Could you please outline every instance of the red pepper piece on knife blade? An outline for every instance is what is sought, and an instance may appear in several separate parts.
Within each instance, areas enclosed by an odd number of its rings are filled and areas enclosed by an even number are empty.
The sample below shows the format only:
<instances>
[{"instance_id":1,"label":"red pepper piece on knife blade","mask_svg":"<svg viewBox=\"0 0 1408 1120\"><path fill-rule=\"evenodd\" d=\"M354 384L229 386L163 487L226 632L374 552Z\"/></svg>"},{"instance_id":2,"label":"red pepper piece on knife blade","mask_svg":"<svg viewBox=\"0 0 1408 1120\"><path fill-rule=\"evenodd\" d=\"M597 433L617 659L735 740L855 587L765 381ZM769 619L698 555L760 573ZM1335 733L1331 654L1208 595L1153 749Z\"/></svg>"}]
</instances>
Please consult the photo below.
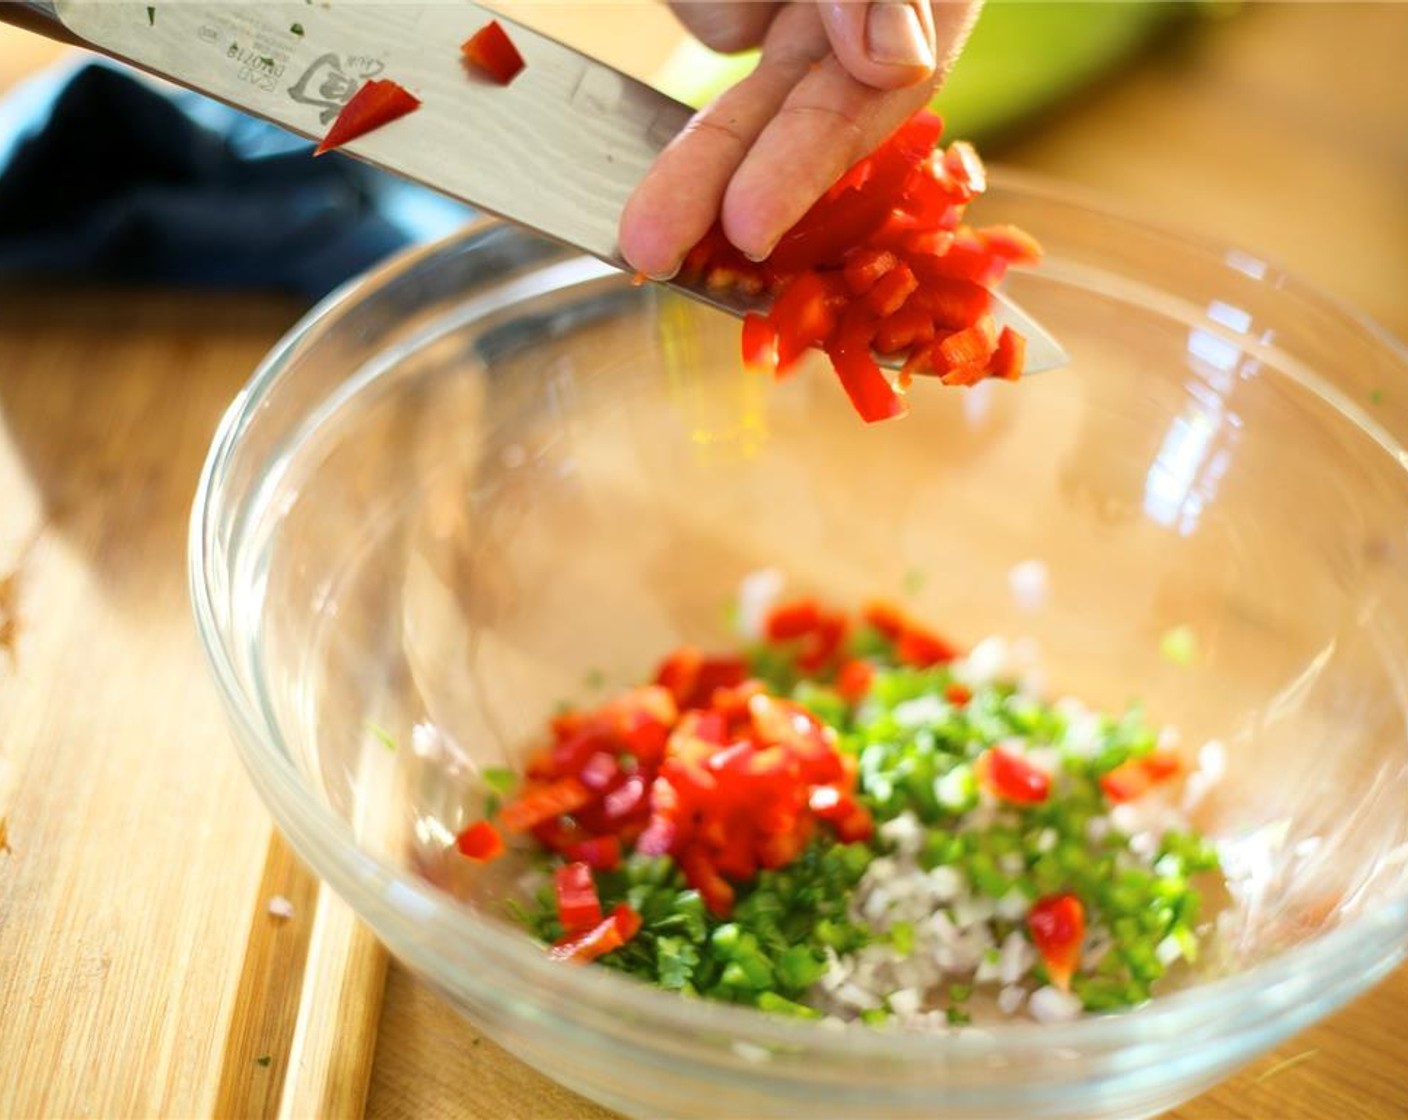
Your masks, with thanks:
<instances>
[{"instance_id":1,"label":"red pepper piece on knife blade","mask_svg":"<svg viewBox=\"0 0 1408 1120\"><path fill-rule=\"evenodd\" d=\"M461 49L465 61L497 84L508 85L525 67L525 62L517 48L497 20L488 23L462 44Z\"/></svg>"},{"instance_id":2,"label":"red pepper piece on knife blade","mask_svg":"<svg viewBox=\"0 0 1408 1120\"><path fill-rule=\"evenodd\" d=\"M405 116L419 108L422 102L397 83L389 79L372 79L364 83L344 106L313 154L319 156Z\"/></svg>"}]
</instances>

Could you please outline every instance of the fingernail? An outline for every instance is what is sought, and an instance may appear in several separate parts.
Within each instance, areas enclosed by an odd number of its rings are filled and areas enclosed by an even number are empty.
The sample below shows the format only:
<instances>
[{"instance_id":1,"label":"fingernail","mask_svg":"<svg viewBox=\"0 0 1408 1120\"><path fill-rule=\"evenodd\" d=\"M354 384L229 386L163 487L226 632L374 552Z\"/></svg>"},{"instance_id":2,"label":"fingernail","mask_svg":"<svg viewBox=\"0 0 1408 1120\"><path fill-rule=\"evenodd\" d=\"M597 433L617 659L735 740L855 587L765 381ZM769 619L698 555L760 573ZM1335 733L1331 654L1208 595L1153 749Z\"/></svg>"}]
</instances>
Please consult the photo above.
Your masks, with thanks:
<instances>
[{"instance_id":1,"label":"fingernail","mask_svg":"<svg viewBox=\"0 0 1408 1120\"><path fill-rule=\"evenodd\" d=\"M933 49L926 36L918 14L911 4L900 0L877 0L870 5L866 23L867 53L871 60L879 64L912 67L933 68L935 63Z\"/></svg>"},{"instance_id":2,"label":"fingernail","mask_svg":"<svg viewBox=\"0 0 1408 1120\"><path fill-rule=\"evenodd\" d=\"M761 263L769 257L775 245L775 244L757 254L750 252L744 251L743 254L748 260L754 263Z\"/></svg>"},{"instance_id":3,"label":"fingernail","mask_svg":"<svg viewBox=\"0 0 1408 1120\"><path fill-rule=\"evenodd\" d=\"M680 271L680 264L664 270L654 271L647 271L643 273L649 280L657 282L664 282L672 280Z\"/></svg>"}]
</instances>

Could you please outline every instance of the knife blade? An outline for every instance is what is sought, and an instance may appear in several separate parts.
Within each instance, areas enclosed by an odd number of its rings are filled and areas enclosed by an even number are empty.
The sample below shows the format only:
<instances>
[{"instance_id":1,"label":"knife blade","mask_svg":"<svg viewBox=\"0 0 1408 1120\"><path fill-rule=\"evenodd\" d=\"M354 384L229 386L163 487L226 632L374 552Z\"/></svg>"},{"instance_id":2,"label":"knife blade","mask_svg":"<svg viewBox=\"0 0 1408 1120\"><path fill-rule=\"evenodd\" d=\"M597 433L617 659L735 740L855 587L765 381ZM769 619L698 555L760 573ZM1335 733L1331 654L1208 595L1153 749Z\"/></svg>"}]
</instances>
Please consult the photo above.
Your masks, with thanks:
<instances>
[{"instance_id":1,"label":"knife blade","mask_svg":"<svg viewBox=\"0 0 1408 1120\"><path fill-rule=\"evenodd\" d=\"M343 147L349 154L589 253L619 268L629 269L617 248L617 226L625 202L656 156L692 117L691 109L627 75L474 3L365 2L354 0L254 3L237 0L174 0L150 5L120 0L32 0L28 7L50 16L85 44L312 139L321 138L354 91L369 78L391 78L422 100L420 109ZM492 18L504 25L527 65L508 87L478 78L465 69L458 45ZM995 315L1027 336L1027 374L1066 364L1066 355L1046 331L999 293ZM757 308L756 300L671 280L671 286L737 316Z\"/></svg>"}]
</instances>

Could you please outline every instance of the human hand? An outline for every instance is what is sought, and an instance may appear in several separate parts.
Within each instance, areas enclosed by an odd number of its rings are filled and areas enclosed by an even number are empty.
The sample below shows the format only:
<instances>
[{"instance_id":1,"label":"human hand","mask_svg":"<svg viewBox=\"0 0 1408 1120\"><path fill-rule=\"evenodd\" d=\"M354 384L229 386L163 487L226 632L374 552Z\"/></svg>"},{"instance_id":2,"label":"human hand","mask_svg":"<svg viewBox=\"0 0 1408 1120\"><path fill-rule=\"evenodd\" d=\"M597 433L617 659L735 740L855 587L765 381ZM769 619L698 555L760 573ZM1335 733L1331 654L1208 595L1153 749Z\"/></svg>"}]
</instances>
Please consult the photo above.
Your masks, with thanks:
<instances>
[{"instance_id":1,"label":"human hand","mask_svg":"<svg viewBox=\"0 0 1408 1120\"><path fill-rule=\"evenodd\" d=\"M671 5L685 26L711 48L732 53L762 44L762 58L754 71L697 114L662 153L637 188L623 212L619 238L622 254L633 267L658 280L675 275L686 253L719 218L728 239L751 259L761 259L840 176L926 103L956 57L977 16L981 0L791 0L785 2L686 0Z\"/></svg>"}]
</instances>

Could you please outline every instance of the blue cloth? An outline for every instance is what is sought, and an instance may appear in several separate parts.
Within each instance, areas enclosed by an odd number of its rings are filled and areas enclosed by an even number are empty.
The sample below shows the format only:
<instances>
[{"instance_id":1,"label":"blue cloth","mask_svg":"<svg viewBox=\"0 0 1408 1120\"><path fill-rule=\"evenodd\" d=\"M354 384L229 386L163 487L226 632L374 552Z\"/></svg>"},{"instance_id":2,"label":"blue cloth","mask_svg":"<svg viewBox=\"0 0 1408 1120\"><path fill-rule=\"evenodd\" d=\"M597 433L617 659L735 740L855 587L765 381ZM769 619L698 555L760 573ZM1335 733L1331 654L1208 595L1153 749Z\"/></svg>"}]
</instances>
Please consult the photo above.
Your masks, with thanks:
<instances>
[{"instance_id":1,"label":"blue cloth","mask_svg":"<svg viewBox=\"0 0 1408 1120\"><path fill-rule=\"evenodd\" d=\"M0 279L39 278L193 287L290 291L314 300L398 249L451 232L473 216L469 208L336 153L313 159L309 142L196 94L169 91L114 63L86 62L39 76L0 103Z\"/></svg>"}]
</instances>

